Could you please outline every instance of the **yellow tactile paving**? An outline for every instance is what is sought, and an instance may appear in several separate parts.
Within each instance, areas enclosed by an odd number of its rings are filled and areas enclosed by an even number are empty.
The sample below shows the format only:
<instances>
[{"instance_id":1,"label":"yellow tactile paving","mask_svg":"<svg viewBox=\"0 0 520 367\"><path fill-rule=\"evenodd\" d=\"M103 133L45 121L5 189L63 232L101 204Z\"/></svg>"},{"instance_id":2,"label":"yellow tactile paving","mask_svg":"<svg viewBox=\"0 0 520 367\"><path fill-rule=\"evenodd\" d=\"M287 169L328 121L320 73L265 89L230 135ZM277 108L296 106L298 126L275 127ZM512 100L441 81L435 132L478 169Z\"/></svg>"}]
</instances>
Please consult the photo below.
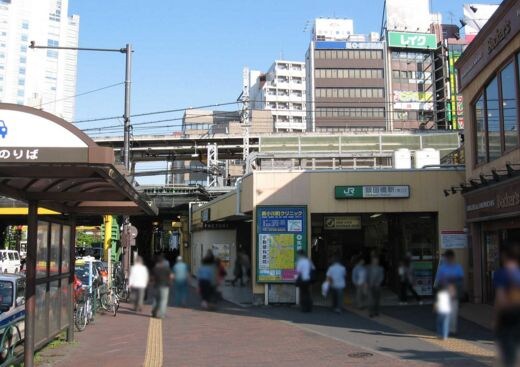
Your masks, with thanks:
<instances>
[{"instance_id":1,"label":"yellow tactile paving","mask_svg":"<svg viewBox=\"0 0 520 367\"><path fill-rule=\"evenodd\" d=\"M152 318L151 317L148 332L146 353L144 362L143 367L163 367L163 346L162 323L162 319Z\"/></svg>"},{"instance_id":2,"label":"yellow tactile paving","mask_svg":"<svg viewBox=\"0 0 520 367\"><path fill-rule=\"evenodd\" d=\"M471 357L491 358L495 358L495 351L483 348L471 342L453 337L445 341L437 338L436 334L426 329L421 328L417 326L382 314L381 316L373 320L385 326L412 336L451 352L467 355ZM367 317L366 313L360 311L349 306L349 311L353 312L363 317Z\"/></svg>"}]
</instances>

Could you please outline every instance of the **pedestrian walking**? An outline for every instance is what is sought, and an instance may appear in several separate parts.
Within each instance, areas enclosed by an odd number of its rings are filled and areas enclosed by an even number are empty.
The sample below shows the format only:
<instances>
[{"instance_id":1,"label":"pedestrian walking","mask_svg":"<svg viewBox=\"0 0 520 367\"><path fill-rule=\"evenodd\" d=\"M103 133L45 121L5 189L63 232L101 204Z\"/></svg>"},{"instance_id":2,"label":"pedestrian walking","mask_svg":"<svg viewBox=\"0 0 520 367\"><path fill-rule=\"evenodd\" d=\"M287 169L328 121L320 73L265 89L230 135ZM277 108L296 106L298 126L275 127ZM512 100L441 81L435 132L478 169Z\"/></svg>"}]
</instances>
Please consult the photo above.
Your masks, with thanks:
<instances>
[{"instance_id":1,"label":"pedestrian walking","mask_svg":"<svg viewBox=\"0 0 520 367\"><path fill-rule=\"evenodd\" d=\"M238 280L241 287L244 285L243 277L244 271L243 273L242 258L241 253L237 254L237 255L235 260L233 272L234 278L231 283L232 283L233 288Z\"/></svg>"},{"instance_id":2,"label":"pedestrian walking","mask_svg":"<svg viewBox=\"0 0 520 367\"><path fill-rule=\"evenodd\" d=\"M203 258L202 263L198 270L197 277L198 279L199 291L201 298L201 307L206 309L209 308L213 301L214 297L214 287L216 283L216 271L214 261L214 257L212 253L207 253L205 257Z\"/></svg>"},{"instance_id":3,"label":"pedestrian walking","mask_svg":"<svg viewBox=\"0 0 520 367\"><path fill-rule=\"evenodd\" d=\"M455 262L455 254L453 250L447 250L444 255L444 261L439 266L437 271L435 283L440 290L451 286L452 291L451 294L451 303L450 307L451 311L450 316L450 333L456 334L458 321L459 300L462 296L463 292L463 283L464 275L462 266Z\"/></svg>"},{"instance_id":4,"label":"pedestrian walking","mask_svg":"<svg viewBox=\"0 0 520 367\"><path fill-rule=\"evenodd\" d=\"M518 366L518 350L520 347L520 244L517 242L507 242L502 250L502 267L494 273L495 300L495 333L501 356L503 366L508 367Z\"/></svg>"},{"instance_id":5,"label":"pedestrian walking","mask_svg":"<svg viewBox=\"0 0 520 367\"><path fill-rule=\"evenodd\" d=\"M241 252L241 261L243 272L243 277L247 277L247 282L248 284L251 280L251 263L250 258L246 252Z\"/></svg>"},{"instance_id":6,"label":"pedestrian walking","mask_svg":"<svg viewBox=\"0 0 520 367\"><path fill-rule=\"evenodd\" d=\"M437 316L436 326L438 337L443 340L448 339L449 331L450 315L452 311L451 306L452 305L451 300L453 289L452 285L448 285L438 290L436 296L435 309Z\"/></svg>"},{"instance_id":7,"label":"pedestrian walking","mask_svg":"<svg viewBox=\"0 0 520 367\"><path fill-rule=\"evenodd\" d=\"M146 289L148 285L149 279L149 273L147 267L144 265L142 257L137 257L135 261L130 270L129 279L129 286L133 294L132 297L133 297L134 311L141 312L144 301Z\"/></svg>"},{"instance_id":8,"label":"pedestrian walking","mask_svg":"<svg viewBox=\"0 0 520 367\"><path fill-rule=\"evenodd\" d=\"M299 289L300 293L300 303L302 312L311 312L313 304L311 292L312 273L315 269L312 261L308 258L303 250L299 250L297 253L298 258L296 266L296 285Z\"/></svg>"},{"instance_id":9,"label":"pedestrian walking","mask_svg":"<svg viewBox=\"0 0 520 367\"><path fill-rule=\"evenodd\" d=\"M216 301L222 300L222 286L223 288L225 282L225 278L227 275L227 271L225 266L223 262L218 256L215 260L216 282L215 287L215 291Z\"/></svg>"},{"instance_id":10,"label":"pedestrian walking","mask_svg":"<svg viewBox=\"0 0 520 367\"><path fill-rule=\"evenodd\" d=\"M186 306L187 302L189 274L187 264L183 261L182 256L178 256L175 264L173 268L174 290L174 304L177 306Z\"/></svg>"},{"instance_id":11,"label":"pedestrian walking","mask_svg":"<svg viewBox=\"0 0 520 367\"><path fill-rule=\"evenodd\" d=\"M330 285L330 290L332 294L333 306L333 311L339 313L343 310L344 291L346 284L346 280L347 272L346 267L342 265L337 257L335 257L332 263L329 267L326 274L328 281Z\"/></svg>"},{"instance_id":12,"label":"pedestrian walking","mask_svg":"<svg viewBox=\"0 0 520 367\"><path fill-rule=\"evenodd\" d=\"M361 257L358 261L353 269L352 274L352 280L355 287L355 291L356 293L355 297L356 301L356 306L358 309L362 309L366 306L367 290L367 273L365 265L365 260Z\"/></svg>"},{"instance_id":13,"label":"pedestrian walking","mask_svg":"<svg viewBox=\"0 0 520 367\"><path fill-rule=\"evenodd\" d=\"M410 260L407 258L399 262L398 274L400 285L400 304L408 304L408 292L410 292L415 298L418 303L422 304L421 298L413 287L414 279L413 269L411 267Z\"/></svg>"},{"instance_id":14,"label":"pedestrian walking","mask_svg":"<svg viewBox=\"0 0 520 367\"><path fill-rule=\"evenodd\" d=\"M158 255L153 271L154 297L154 302L152 312L152 316L156 318L164 318L165 316L168 303L170 289L173 276L170 267L169 262L165 259L163 255Z\"/></svg>"},{"instance_id":15,"label":"pedestrian walking","mask_svg":"<svg viewBox=\"0 0 520 367\"><path fill-rule=\"evenodd\" d=\"M371 259L371 263L367 268L367 284L369 292L369 317L379 316L380 297L381 293L381 287L383 283L384 279L384 270L379 264L379 258L377 255L373 255Z\"/></svg>"}]
</instances>

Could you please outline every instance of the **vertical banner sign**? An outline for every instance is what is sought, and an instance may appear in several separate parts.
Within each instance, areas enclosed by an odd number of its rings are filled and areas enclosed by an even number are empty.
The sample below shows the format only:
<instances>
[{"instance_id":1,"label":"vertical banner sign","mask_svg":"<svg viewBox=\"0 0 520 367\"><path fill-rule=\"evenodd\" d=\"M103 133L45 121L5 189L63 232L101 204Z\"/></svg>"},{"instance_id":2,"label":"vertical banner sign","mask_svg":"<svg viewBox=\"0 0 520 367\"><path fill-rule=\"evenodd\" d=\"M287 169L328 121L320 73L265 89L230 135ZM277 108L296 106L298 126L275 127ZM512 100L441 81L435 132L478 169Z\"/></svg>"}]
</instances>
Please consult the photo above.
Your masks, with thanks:
<instances>
[{"instance_id":1,"label":"vertical banner sign","mask_svg":"<svg viewBox=\"0 0 520 367\"><path fill-rule=\"evenodd\" d=\"M450 104L448 118L451 123L452 129L464 129L463 111L462 100L462 96L458 94L457 75L457 70L454 65L459 58L461 54L461 52L449 50L448 54L449 72L450 100Z\"/></svg>"},{"instance_id":2,"label":"vertical banner sign","mask_svg":"<svg viewBox=\"0 0 520 367\"><path fill-rule=\"evenodd\" d=\"M257 279L258 283L287 283L294 282L295 278L295 274L296 254L298 250L307 250L307 206L258 206L256 210L256 236L257 258Z\"/></svg>"}]
</instances>

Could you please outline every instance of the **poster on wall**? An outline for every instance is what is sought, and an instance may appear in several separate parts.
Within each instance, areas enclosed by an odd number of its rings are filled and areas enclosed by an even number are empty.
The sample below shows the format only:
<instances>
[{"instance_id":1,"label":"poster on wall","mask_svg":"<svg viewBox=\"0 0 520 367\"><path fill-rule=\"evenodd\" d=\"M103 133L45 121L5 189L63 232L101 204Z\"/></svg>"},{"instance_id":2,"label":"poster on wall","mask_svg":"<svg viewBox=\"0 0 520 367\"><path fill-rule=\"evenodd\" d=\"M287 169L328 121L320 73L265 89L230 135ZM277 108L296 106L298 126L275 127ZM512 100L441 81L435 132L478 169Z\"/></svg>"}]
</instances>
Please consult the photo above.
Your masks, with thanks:
<instances>
[{"instance_id":1,"label":"poster on wall","mask_svg":"<svg viewBox=\"0 0 520 367\"><path fill-rule=\"evenodd\" d=\"M467 247L467 234L463 231L441 231L441 249L463 249Z\"/></svg>"},{"instance_id":2,"label":"poster on wall","mask_svg":"<svg viewBox=\"0 0 520 367\"><path fill-rule=\"evenodd\" d=\"M295 272L296 254L298 250L307 250L307 206L258 206L256 212L257 280L260 283L285 283L294 282L295 278Z\"/></svg>"},{"instance_id":3,"label":"poster on wall","mask_svg":"<svg viewBox=\"0 0 520 367\"><path fill-rule=\"evenodd\" d=\"M433 294L433 263L430 261L412 261L411 265L413 276L413 283L412 285L418 294L422 296L429 296Z\"/></svg>"},{"instance_id":4,"label":"poster on wall","mask_svg":"<svg viewBox=\"0 0 520 367\"><path fill-rule=\"evenodd\" d=\"M211 244L211 249L215 257L220 259L227 270L230 266L231 256L231 245L229 244Z\"/></svg>"}]
</instances>

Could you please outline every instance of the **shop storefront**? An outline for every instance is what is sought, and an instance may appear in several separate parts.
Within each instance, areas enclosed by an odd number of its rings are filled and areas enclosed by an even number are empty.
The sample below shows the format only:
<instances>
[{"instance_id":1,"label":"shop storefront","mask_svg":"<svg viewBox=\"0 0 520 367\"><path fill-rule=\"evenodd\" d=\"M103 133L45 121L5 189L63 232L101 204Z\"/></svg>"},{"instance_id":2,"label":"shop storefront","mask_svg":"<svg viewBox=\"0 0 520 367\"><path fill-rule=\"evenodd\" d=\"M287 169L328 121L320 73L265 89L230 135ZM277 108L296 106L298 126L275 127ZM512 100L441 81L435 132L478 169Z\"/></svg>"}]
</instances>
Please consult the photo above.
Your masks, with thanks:
<instances>
[{"instance_id":1,"label":"shop storefront","mask_svg":"<svg viewBox=\"0 0 520 367\"><path fill-rule=\"evenodd\" d=\"M500 265L500 250L502 245L508 241L520 241L520 177L488 187L484 187L466 194L466 206L467 218L473 238L475 260L479 259L481 266L478 274L481 286L476 293L481 295L483 302L492 303L494 298L493 283L493 275Z\"/></svg>"},{"instance_id":2,"label":"shop storefront","mask_svg":"<svg viewBox=\"0 0 520 367\"><path fill-rule=\"evenodd\" d=\"M191 215L193 232L191 245L193 254L198 254L216 238L203 224L203 212L210 211L209 223L223 223L234 221L250 228L249 238L242 238L242 247L249 250L253 277L251 287L255 302L295 302L294 273L296 252L301 249L308 252L318 270L318 277L323 277L333 257L339 257L351 272L355 257L378 254L384 262L388 288L396 290L398 262L407 256L411 258L415 276L415 289L423 295L431 295L434 276L441 253L447 248L453 248L460 263L468 271L468 250L465 239L463 198L459 195L447 198L442 189L464 182L464 169L442 169L424 170L284 171L256 171L244 178L238 190L193 210ZM228 234L229 242L238 243L238 231ZM237 251L232 245L231 260Z\"/></svg>"},{"instance_id":3,"label":"shop storefront","mask_svg":"<svg viewBox=\"0 0 520 367\"><path fill-rule=\"evenodd\" d=\"M464 102L466 183L458 188L464 193L469 236L472 249L470 258L473 272L474 303L492 303L494 297L493 286L493 274L500 265L500 249L508 241L520 240L520 87L520 19L519 14L520 0L504 0L456 63L459 77L459 86Z\"/></svg>"}]
</instances>

